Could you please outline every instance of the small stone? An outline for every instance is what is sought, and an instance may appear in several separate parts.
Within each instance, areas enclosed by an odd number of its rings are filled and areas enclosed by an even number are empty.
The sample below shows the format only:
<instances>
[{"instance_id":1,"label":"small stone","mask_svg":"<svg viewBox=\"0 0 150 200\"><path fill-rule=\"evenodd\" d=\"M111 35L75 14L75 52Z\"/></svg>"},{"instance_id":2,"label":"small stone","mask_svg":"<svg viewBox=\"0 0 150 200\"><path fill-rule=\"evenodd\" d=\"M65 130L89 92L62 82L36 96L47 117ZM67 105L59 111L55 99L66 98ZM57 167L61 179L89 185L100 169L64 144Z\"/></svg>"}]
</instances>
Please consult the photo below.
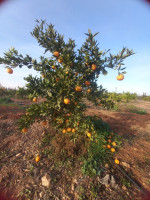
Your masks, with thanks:
<instances>
[{"instance_id":1,"label":"small stone","mask_svg":"<svg viewBox=\"0 0 150 200\"><path fill-rule=\"evenodd\" d=\"M39 193L39 197L42 198L44 194L43 191Z\"/></svg>"},{"instance_id":2,"label":"small stone","mask_svg":"<svg viewBox=\"0 0 150 200\"><path fill-rule=\"evenodd\" d=\"M41 178L42 182L42 185L48 187L50 186L50 182L51 180L49 175L48 174L44 174L46 175Z\"/></svg>"},{"instance_id":3,"label":"small stone","mask_svg":"<svg viewBox=\"0 0 150 200\"><path fill-rule=\"evenodd\" d=\"M109 177L109 174L106 174L106 176L100 180L100 183L106 185L104 186L109 187L109 183L108 183L110 175Z\"/></svg>"},{"instance_id":4,"label":"small stone","mask_svg":"<svg viewBox=\"0 0 150 200\"><path fill-rule=\"evenodd\" d=\"M121 162L121 164L125 167L130 169L131 168L130 164L129 164L125 162Z\"/></svg>"},{"instance_id":5,"label":"small stone","mask_svg":"<svg viewBox=\"0 0 150 200\"><path fill-rule=\"evenodd\" d=\"M110 184L112 188L116 188L117 186L116 182L113 176L111 176L111 179Z\"/></svg>"}]
</instances>

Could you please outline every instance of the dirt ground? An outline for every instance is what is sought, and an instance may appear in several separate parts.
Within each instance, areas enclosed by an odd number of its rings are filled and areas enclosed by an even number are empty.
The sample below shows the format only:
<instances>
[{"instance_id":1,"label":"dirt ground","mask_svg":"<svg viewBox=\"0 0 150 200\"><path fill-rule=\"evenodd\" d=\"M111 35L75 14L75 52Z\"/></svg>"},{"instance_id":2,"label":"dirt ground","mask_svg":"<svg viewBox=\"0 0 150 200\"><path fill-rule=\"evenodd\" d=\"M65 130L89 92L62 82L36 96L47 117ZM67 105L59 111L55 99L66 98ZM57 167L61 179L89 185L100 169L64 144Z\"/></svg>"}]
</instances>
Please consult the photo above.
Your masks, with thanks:
<instances>
[{"instance_id":1,"label":"dirt ground","mask_svg":"<svg viewBox=\"0 0 150 200\"><path fill-rule=\"evenodd\" d=\"M44 134L48 131L52 132L53 130L47 126L44 127L37 123L32 126L27 134L23 134L18 131L16 121L26 112L19 107L30 104L29 100L17 100L13 99L14 103L21 106L0 106L0 190L12 194L13 192L12 198L14 197L18 199L31 199L30 194L33 190L36 191L33 198L39 200L39 192L42 191L40 194L45 190L41 184L39 184L42 176L42 174L46 173L54 165L50 161L43 157L43 161L37 164L38 163L33 162L35 155L38 155L38 147ZM144 191L150 191L150 120L150 102L146 101L138 100L131 103L130 104L146 110L147 114L142 115L134 113L127 112L122 105L120 111L110 111L103 109L100 107L95 107L91 104L87 103L88 107L87 112L90 115L96 115L102 118L106 122L108 123L112 130L123 138L123 144L115 156L121 161L119 162L129 164L125 167L129 168L132 175ZM58 198L55 192L51 198L41 197L41 199L76 199L73 195L69 197L61 187L54 188L62 194ZM113 193L111 190L110 196L105 199L132 199L130 198L113 198ZM124 191L120 190L123 197L127 190L125 187ZM56 175L56 171L51 171L52 176ZM58 180L62 174L58 171ZM26 198L22 197L22 193L26 193Z\"/></svg>"}]
</instances>

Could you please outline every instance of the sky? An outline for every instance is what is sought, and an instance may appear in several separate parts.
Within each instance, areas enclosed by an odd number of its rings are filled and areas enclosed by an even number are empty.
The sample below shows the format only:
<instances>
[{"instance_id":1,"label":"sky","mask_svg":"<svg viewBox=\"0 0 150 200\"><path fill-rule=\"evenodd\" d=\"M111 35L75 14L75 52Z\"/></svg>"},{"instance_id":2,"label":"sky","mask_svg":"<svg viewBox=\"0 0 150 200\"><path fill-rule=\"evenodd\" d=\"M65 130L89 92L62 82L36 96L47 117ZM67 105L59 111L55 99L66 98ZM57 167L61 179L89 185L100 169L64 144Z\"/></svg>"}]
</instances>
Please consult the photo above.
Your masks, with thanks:
<instances>
[{"instance_id":1,"label":"sky","mask_svg":"<svg viewBox=\"0 0 150 200\"><path fill-rule=\"evenodd\" d=\"M37 59L44 53L44 49L39 46L35 38L30 34L36 25L35 19L40 19L47 20L45 22L54 24L55 28L59 33L64 35L65 39L71 38L76 41L77 48L80 48L86 39L86 35L83 33L87 33L89 28L91 29L92 33L100 32L96 37L98 41L100 50L112 49L109 51L113 54L118 53L124 46L134 50L135 54L125 59L124 64L125 64L127 73L123 81L117 81L116 78L118 71L110 69L107 76L100 74L98 81L98 85L102 84L104 88L111 92L128 92L140 94L147 93L145 94L150 95L150 4L143 0L70 0L59 0L55 1L49 0L9 0L0 5L0 57L3 57L4 53L11 47L15 47L22 55L28 54ZM37 73L32 69L28 69L27 67L19 68L15 68L12 75L8 74L4 65L0 65L0 83L2 86L11 88L24 87L26 83L23 78L31 74L36 75Z\"/></svg>"}]
</instances>

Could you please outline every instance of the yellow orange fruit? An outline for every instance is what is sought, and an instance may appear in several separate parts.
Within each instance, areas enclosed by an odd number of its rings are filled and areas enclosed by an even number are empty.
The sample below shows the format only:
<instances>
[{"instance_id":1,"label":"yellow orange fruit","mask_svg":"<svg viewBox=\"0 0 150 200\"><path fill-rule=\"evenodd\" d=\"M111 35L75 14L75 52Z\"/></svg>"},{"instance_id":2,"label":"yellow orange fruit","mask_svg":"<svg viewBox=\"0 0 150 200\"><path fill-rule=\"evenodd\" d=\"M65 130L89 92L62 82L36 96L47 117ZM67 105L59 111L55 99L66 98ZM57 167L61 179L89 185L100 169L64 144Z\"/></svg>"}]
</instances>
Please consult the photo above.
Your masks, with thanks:
<instances>
[{"instance_id":1,"label":"yellow orange fruit","mask_svg":"<svg viewBox=\"0 0 150 200\"><path fill-rule=\"evenodd\" d=\"M95 71L97 67L96 66L95 64L92 64L91 68L92 66L92 70L94 70Z\"/></svg>"},{"instance_id":2,"label":"yellow orange fruit","mask_svg":"<svg viewBox=\"0 0 150 200\"><path fill-rule=\"evenodd\" d=\"M10 68L8 68L7 71L7 73L12 74L13 72L14 71Z\"/></svg>"},{"instance_id":3,"label":"yellow orange fruit","mask_svg":"<svg viewBox=\"0 0 150 200\"><path fill-rule=\"evenodd\" d=\"M106 147L110 149L112 147L110 145L106 145L108 146Z\"/></svg>"},{"instance_id":4,"label":"yellow orange fruit","mask_svg":"<svg viewBox=\"0 0 150 200\"><path fill-rule=\"evenodd\" d=\"M65 123L68 123L70 121L67 119L66 118Z\"/></svg>"},{"instance_id":5,"label":"yellow orange fruit","mask_svg":"<svg viewBox=\"0 0 150 200\"><path fill-rule=\"evenodd\" d=\"M71 128L67 128L67 132L71 132L73 130Z\"/></svg>"},{"instance_id":6,"label":"yellow orange fruit","mask_svg":"<svg viewBox=\"0 0 150 200\"><path fill-rule=\"evenodd\" d=\"M44 74L40 75L44 78L45 77Z\"/></svg>"},{"instance_id":7,"label":"yellow orange fruit","mask_svg":"<svg viewBox=\"0 0 150 200\"><path fill-rule=\"evenodd\" d=\"M113 148L111 148L111 152L115 152L115 149Z\"/></svg>"},{"instance_id":8,"label":"yellow orange fruit","mask_svg":"<svg viewBox=\"0 0 150 200\"><path fill-rule=\"evenodd\" d=\"M22 133L25 133L29 130L27 128L23 128L22 131Z\"/></svg>"},{"instance_id":9,"label":"yellow orange fruit","mask_svg":"<svg viewBox=\"0 0 150 200\"><path fill-rule=\"evenodd\" d=\"M112 145L115 147L117 144L114 142L112 142Z\"/></svg>"},{"instance_id":10,"label":"yellow orange fruit","mask_svg":"<svg viewBox=\"0 0 150 200\"><path fill-rule=\"evenodd\" d=\"M88 89L87 92L90 93L91 93L91 89Z\"/></svg>"},{"instance_id":11,"label":"yellow orange fruit","mask_svg":"<svg viewBox=\"0 0 150 200\"><path fill-rule=\"evenodd\" d=\"M63 128L62 133L66 133L66 129L64 129Z\"/></svg>"},{"instance_id":12,"label":"yellow orange fruit","mask_svg":"<svg viewBox=\"0 0 150 200\"><path fill-rule=\"evenodd\" d=\"M70 117L72 114L73 113L69 113L66 115Z\"/></svg>"},{"instance_id":13,"label":"yellow orange fruit","mask_svg":"<svg viewBox=\"0 0 150 200\"><path fill-rule=\"evenodd\" d=\"M63 62L62 57L59 57L58 60L59 63L62 63Z\"/></svg>"},{"instance_id":14,"label":"yellow orange fruit","mask_svg":"<svg viewBox=\"0 0 150 200\"><path fill-rule=\"evenodd\" d=\"M73 133L76 131L73 127L72 132Z\"/></svg>"},{"instance_id":15,"label":"yellow orange fruit","mask_svg":"<svg viewBox=\"0 0 150 200\"><path fill-rule=\"evenodd\" d=\"M111 143L111 141L112 140L108 139L108 142Z\"/></svg>"},{"instance_id":16,"label":"yellow orange fruit","mask_svg":"<svg viewBox=\"0 0 150 200\"><path fill-rule=\"evenodd\" d=\"M53 52L53 55L57 57L59 57L59 55L60 55L58 51L54 51L56 52Z\"/></svg>"},{"instance_id":17,"label":"yellow orange fruit","mask_svg":"<svg viewBox=\"0 0 150 200\"><path fill-rule=\"evenodd\" d=\"M97 105L102 106L102 104L100 103Z\"/></svg>"},{"instance_id":18,"label":"yellow orange fruit","mask_svg":"<svg viewBox=\"0 0 150 200\"><path fill-rule=\"evenodd\" d=\"M64 101L65 104L69 104L70 102L71 101L67 98L65 98Z\"/></svg>"},{"instance_id":19,"label":"yellow orange fruit","mask_svg":"<svg viewBox=\"0 0 150 200\"><path fill-rule=\"evenodd\" d=\"M75 72L75 76L79 75L77 74L79 73Z\"/></svg>"},{"instance_id":20,"label":"yellow orange fruit","mask_svg":"<svg viewBox=\"0 0 150 200\"><path fill-rule=\"evenodd\" d=\"M68 70L66 73L67 74L69 74Z\"/></svg>"},{"instance_id":21,"label":"yellow orange fruit","mask_svg":"<svg viewBox=\"0 0 150 200\"><path fill-rule=\"evenodd\" d=\"M56 69L56 68L53 64L52 69Z\"/></svg>"},{"instance_id":22,"label":"yellow orange fruit","mask_svg":"<svg viewBox=\"0 0 150 200\"><path fill-rule=\"evenodd\" d=\"M115 163L119 165L119 163L120 163L118 159L115 159Z\"/></svg>"},{"instance_id":23,"label":"yellow orange fruit","mask_svg":"<svg viewBox=\"0 0 150 200\"><path fill-rule=\"evenodd\" d=\"M89 86L91 84L90 81L85 81L85 85Z\"/></svg>"},{"instance_id":24,"label":"yellow orange fruit","mask_svg":"<svg viewBox=\"0 0 150 200\"><path fill-rule=\"evenodd\" d=\"M104 148L106 148L106 145L103 145Z\"/></svg>"},{"instance_id":25,"label":"yellow orange fruit","mask_svg":"<svg viewBox=\"0 0 150 200\"><path fill-rule=\"evenodd\" d=\"M75 91L77 91L81 92L82 91L82 87L80 86L76 86L75 89Z\"/></svg>"},{"instance_id":26,"label":"yellow orange fruit","mask_svg":"<svg viewBox=\"0 0 150 200\"><path fill-rule=\"evenodd\" d=\"M35 158L35 161L38 162L39 162L41 158L40 157L38 154Z\"/></svg>"},{"instance_id":27,"label":"yellow orange fruit","mask_svg":"<svg viewBox=\"0 0 150 200\"><path fill-rule=\"evenodd\" d=\"M117 76L117 80L123 80L124 79L124 75L123 74L120 74Z\"/></svg>"},{"instance_id":28,"label":"yellow orange fruit","mask_svg":"<svg viewBox=\"0 0 150 200\"><path fill-rule=\"evenodd\" d=\"M89 137L91 137L91 133L89 131L87 134L87 137L91 138Z\"/></svg>"},{"instance_id":29,"label":"yellow orange fruit","mask_svg":"<svg viewBox=\"0 0 150 200\"><path fill-rule=\"evenodd\" d=\"M33 102L36 102L37 101L37 97L34 97L33 100Z\"/></svg>"},{"instance_id":30,"label":"yellow orange fruit","mask_svg":"<svg viewBox=\"0 0 150 200\"><path fill-rule=\"evenodd\" d=\"M79 103L75 102L75 106L76 105Z\"/></svg>"}]
</instances>

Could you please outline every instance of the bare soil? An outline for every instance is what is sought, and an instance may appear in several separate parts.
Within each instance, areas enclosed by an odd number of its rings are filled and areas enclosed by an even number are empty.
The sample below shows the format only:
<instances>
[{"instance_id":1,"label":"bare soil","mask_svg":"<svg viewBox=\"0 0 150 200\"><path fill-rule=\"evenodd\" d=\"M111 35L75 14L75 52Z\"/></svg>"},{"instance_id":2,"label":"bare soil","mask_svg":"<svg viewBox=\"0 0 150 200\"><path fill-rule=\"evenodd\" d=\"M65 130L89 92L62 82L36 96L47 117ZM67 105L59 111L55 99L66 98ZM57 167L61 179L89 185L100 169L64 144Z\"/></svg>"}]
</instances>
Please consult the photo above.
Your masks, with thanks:
<instances>
[{"instance_id":1,"label":"bare soil","mask_svg":"<svg viewBox=\"0 0 150 200\"><path fill-rule=\"evenodd\" d=\"M40 152L39 148L43 136L48 133L54 134L54 130L49 126L43 126L39 123L34 123L27 133L23 134L17 130L16 122L26 111L21 107L32 104L27 100L21 100L13 99L15 106L0 106L0 189L5 196L7 194L8 199L15 199L20 200L29 199L33 200L62 199L66 200L70 199L104 199L116 200L141 199L141 193L135 186L112 189L111 187L107 188L102 186L98 197L93 198L82 195L82 198L79 198L79 192L84 193L79 186L86 184L93 180L87 177L81 176L80 166L76 166L76 163L73 164L76 169L74 172L68 171L72 164L68 165L68 168L58 167L54 166L54 162L46 157L43 156L39 163L35 163L35 156L41 153ZM120 111L109 111L102 108L93 106L92 104L88 102L88 108L86 113L89 115L96 115L102 118L106 122L107 122L113 131L122 137L123 144L122 146L115 155L120 161L120 163L123 167L122 162L128 164L129 168L125 168L128 172L144 191L150 191L150 113L150 102L138 100L131 103L130 104L143 109L147 111L147 114L143 115L128 112L124 109L127 104L123 104ZM41 178L46 174L51 176L50 187L52 189L48 191L46 187L41 185ZM119 185L118 181L121 177L120 173L116 167L111 170L116 180L117 184ZM73 174L70 177L69 172Z\"/></svg>"}]
</instances>

